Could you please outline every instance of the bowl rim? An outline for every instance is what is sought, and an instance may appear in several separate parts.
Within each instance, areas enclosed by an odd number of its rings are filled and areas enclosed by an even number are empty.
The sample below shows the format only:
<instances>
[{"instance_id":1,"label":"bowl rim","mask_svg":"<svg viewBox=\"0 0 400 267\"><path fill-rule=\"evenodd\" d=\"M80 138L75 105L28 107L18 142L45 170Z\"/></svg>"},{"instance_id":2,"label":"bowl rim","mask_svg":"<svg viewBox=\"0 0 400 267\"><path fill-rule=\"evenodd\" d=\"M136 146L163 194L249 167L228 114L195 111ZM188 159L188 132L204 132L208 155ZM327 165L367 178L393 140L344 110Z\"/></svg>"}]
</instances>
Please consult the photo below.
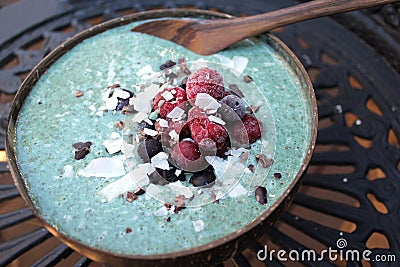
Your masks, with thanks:
<instances>
[{"instance_id":1,"label":"bowl rim","mask_svg":"<svg viewBox=\"0 0 400 267\"><path fill-rule=\"evenodd\" d=\"M62 233L45 221L39 213L28 193L28 187L23 180L18 164L15 147L13 146L16 136L16 125L19 112L27 96L42 75L53 63L78 44L84 40L107 30L142 20L166 17L195 17L204 16L210 18L222 18L226 19L234 17L228 14L212 11L196 9L191 9L173 8L138 12L113 19L93 26L83 31L68 39L53 50L36 65L22 83L17 92L9 111L6 138L6 152L8 164L14 181L21 195L31 210L45 228L55 236L72 248L94 260L102 261L108 261L110 257L114 259L151 261L159 261L179 258L188 256L199 253L206 252L234 241L253 229L265 222L270 215L278 209L282 204L289 205L283 200L292 201L287 199L298 189L302 176L310 162L316 141L318 120L317 104L311 80L301 62L285 43L275 36L269 33L262 34L271 39L276 45L275 50L280 49L279 54L284 54L293 61L288 62L292 68L296 68L296 74L308 89L311 105L312 120L311 135L306 154L296 175L282 195L275 199L273 204L251 222L238 230L206 244L177 251L159 254L143 255L135 255L111 252L89 246ZM240 252L236 248L234 252Z\"/></svg>"}]
</instances>

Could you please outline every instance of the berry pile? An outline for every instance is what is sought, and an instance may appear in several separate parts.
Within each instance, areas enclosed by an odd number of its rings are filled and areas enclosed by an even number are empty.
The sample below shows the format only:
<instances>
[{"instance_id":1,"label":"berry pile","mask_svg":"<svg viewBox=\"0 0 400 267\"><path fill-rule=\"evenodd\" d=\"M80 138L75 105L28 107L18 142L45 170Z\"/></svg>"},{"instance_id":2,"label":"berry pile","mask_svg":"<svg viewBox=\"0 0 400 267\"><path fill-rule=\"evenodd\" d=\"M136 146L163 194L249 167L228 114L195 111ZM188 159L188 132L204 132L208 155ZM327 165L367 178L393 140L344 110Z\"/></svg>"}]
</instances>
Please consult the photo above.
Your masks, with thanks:
<instances>
[{"instance_id":1,"label":"berry pile","mask_svg":"<svg viewBox=\"0 0 400 267\"><path fill-rule=\"evenodd\" d=\"M247 148L262 136L262 127L260 122L253 114L248 112L243 99L234 92L229 90L225 90L223 78L216 70L206 67L202 67L189 75L180 86L168 86L156 94L152 106L152 114L157 114L157 118L151 117L153 127L147 125L143 128L149 128L159 134L148 135L144 134L139 144L137 153L144 162L150 162L155 155L164 151L168 156L170 167L165 170L157 169L157 176L161 176L168 182L184 179L182 173L187 172L193 173L192 177L189 182L194 186L206 186L213 183L216 179L213 168L205 160L205 156L216 156L224 158L229 147L242 147Z\"/></svg>"}]
</instances>

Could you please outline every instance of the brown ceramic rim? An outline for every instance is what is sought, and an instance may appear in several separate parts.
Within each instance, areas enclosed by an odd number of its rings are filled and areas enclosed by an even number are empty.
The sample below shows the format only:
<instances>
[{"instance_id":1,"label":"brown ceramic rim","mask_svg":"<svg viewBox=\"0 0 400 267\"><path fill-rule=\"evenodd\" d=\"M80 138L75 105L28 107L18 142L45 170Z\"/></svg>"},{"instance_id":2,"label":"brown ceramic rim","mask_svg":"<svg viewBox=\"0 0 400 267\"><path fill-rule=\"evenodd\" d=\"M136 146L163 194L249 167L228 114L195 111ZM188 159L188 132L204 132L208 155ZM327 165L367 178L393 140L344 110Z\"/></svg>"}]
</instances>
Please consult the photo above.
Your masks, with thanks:
<instances>
[{"instance_id":1,"label":"brown ceramic rim","mask_svg":"<svg viewBox=\"0 0 400 267\"><path fill-rule=\"evenodd\" d=\"M228 18L232 16L222 13L202 10L176 9L159 10L142 12L118 18L109 21L92 27L78 34L65 42L54 50L39 63L31 72L22 84L17 93L10 109L6 141L6 152L10 169L15 183L19 191L31 210L47 230L76 251L95 261L105 263L114 266L142 266L169 265L173 262L174 266L205 265L220 262L240 252L252 243L256 242L275 221L291 202L294 194L299 188L302 178L311 158L315 145L318 120L316 99L311 82L306 71L292 51L281 41L276 37L270 34L265 34L265 41L271 45L282 56L286 59L297 75L302 85L308 88L308 96L311 104L309 112L312 116L311 139L304 159L299 171L285 192L264 212L250 223L237 231L207 244L171 253L150 255L132 255L112 253L87 246L59 232L40 216L28 194L28 187L24 182L18 166L15 149L13 145L16 137L16 123L20 109L31 89L36 83L44 72L58 59L83 40L112 28L128 24L132 22L163 17L195 17L218 18Z\"/></svg>"}]
</instances>

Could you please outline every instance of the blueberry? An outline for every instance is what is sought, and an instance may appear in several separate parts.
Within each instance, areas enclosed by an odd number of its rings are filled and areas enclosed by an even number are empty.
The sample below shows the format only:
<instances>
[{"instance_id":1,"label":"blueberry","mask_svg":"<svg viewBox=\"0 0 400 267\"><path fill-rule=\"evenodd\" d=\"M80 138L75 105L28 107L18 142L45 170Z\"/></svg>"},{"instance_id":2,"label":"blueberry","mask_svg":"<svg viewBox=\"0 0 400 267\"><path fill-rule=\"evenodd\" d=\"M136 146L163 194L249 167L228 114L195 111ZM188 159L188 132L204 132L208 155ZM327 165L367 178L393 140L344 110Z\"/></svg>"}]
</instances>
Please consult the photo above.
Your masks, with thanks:
<instances>
[{"instance_id":1,"label":"blueberry","mask_svg":"<svg viewBox=\"0 0 400 267\"><path fill-rule=\"evenodd\" d=\"M224 104L219 111L222 116L223 119L227 121L231 121L241 119L245 114L246 109L243 100L239 97L235 95L228 95L219 101Z\"/></svg>"},{"instance_id":2,"label":"blueberry","mask_svg":"<svg viewBox=\"0 0 400 267\"><path fill-rule=\"evenodd\" d=\"M140 158L145 162L150 162L150 159L157 154L162 151L163 151L162 146L162 144L157 140L150 138L149 138L139 143L137 151Z\"/></svg>"},{"instance_id":3,"label":"blueberry","mask_svg":"<svg viewBox=\"0 0 400 267\"><path fill-rule=\"evenodd\" d=\"M171 182L181 181L185 181L185 177L183 173L183 171L178 177L175 172L176 170L177 169L173 168L169 170L164 170L157 168L156 167L156 171L155 171L149 175L150 182L157 185L165 185Z\"/></svg>"},{"instance_id":4,"label":"blueberry","mask_svg":"<svg viewBox=\"0 0 400 267\"><path fill-rule=\"evenodd\" d=\"M124 99L118 98L118 104L116 108L117 111L119 111L123 109L123 107L128 106L129 104L129 99Z\"/></svg>"},{"instance_id":5,"label":"blueberry","mask_svg":"<svg viewBox=\"0 0 400 267\"><path fill-rule=\"evenodd\" d=\"M211 166L201 171L194 173L189 182L193 184L193 186L197 187L210 185L211 184L215 181L216 177L214 173L214 170Z\"/></svg>"}]
</instances>

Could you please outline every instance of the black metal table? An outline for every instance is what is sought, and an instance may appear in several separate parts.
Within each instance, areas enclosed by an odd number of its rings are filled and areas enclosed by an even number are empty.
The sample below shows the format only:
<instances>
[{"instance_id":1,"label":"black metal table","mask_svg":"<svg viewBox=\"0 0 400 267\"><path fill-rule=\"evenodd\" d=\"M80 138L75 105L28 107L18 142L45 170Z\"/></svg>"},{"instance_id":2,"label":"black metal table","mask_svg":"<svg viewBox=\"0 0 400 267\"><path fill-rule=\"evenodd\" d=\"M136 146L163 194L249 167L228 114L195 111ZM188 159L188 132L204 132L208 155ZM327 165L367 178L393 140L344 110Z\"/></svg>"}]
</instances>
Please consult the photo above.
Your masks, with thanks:
<instances>
[{"instance_id":1,"label":"black metal table","mask_svg":"<svg viewBox=\"0 0 400 267\"><path fill-rule=\"evenodd\" d=\"M318 101L320 124L316 150L299 193L295 197L293 204L269 232L253 246L221 265L238 266L400 266L400 149L400 4L393 4L378 8L318 19L278 29L273 32L290 46L303 63L312 78ZM138 1L118 0L87 1L61 0L19 0L0 8L0 149L4 150L5 130L9 105L21 81L38 61L68 37L94 24L120 15L157 8L170 8L177 7L211 9L237 15L251 15L298 3L290 0L262 1L253 0L241 1L177 0L173 1L149 0ZM25 206L12 182L6 162L0 162L0 266L55 266L93 266L97 265L59 242L49 233L38 225L29 209ZM328 248L340 248L344 251L372 251L371 260L377 255L385 256L386 262L370 261L331 261L326 257L323 261L285 262L274 254L272 260L258 261L255 254L266 245L271 249L280 249L302 251L311 249L319 253Z\"/></svg>"}]
</instances>

